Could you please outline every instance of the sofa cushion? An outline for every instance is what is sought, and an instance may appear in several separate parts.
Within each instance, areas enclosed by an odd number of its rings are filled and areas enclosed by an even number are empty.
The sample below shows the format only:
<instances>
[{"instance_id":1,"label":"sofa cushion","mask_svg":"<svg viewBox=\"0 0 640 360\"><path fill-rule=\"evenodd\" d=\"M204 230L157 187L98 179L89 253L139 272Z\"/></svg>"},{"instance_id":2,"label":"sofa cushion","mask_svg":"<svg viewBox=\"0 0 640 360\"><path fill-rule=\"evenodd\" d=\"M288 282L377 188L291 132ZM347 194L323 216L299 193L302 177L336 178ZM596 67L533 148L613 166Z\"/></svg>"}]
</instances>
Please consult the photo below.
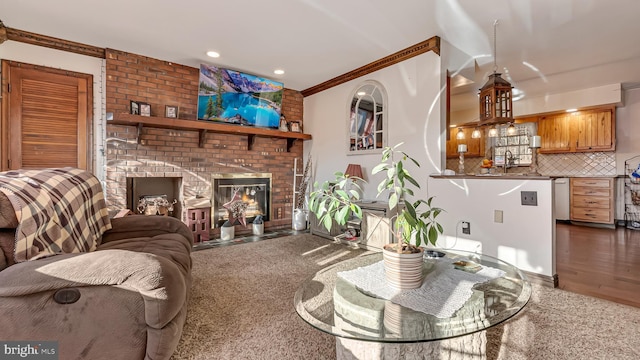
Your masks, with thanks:
<instances>
[{"instance_id":1,"label":"sofa cushion","mask_svg":"<svg viewBox=\"0 0 640 360\"><path fill-rule=\"evenodd\" d=\"M16 217L15 211L11 203L7 197L4 193L0 192L0 228L10 228L15 229L18 225L18 221Z\"/></svg>"},{"instance_id":2,"label":"sofa cushion","mask_svg":"<svg viewBox=\"0 0 640 360\"><path fill-rule=\"evenodd\" d=\"M187 276L174 262L152 254L122 250L104 250L80 254L67 254L16 264L0 272L0 297L26 296L44 291L74 287L110 285L139 293L145 301L145 318L148 325L154 328L161 328L167 324L180 312L186 301L188 281Z\"/></svg>"},{"instance_id":3,"label":"sofa cushion","mask_svg":"<svg viewBox=\"0 0 640 360\"><path fill-rule=\"evenodd\" d=\"M0 251L5 259L5 267L15 264L14 257L15 229L0 229Z\"/></svg>"}]
</instances>

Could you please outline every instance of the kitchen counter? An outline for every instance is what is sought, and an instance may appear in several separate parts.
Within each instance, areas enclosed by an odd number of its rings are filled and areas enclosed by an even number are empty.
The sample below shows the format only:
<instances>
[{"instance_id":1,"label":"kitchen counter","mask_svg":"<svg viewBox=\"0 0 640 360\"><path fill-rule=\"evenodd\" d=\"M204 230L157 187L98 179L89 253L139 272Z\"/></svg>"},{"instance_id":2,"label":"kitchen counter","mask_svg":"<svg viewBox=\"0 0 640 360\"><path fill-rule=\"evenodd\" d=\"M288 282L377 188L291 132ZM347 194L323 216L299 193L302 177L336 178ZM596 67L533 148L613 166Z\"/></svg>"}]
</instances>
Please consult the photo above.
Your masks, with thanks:
<instances>
[{"instance_id":1,"label":"kitchen counter","mask_svg":"<svg viewBox=\"0 0 640 360\"><path fill-rule=\"evenodd\" d=\"M556 177L544 176L540 176L525 174L505 174L500 173L496 174L459 174L451 175L433 174L429 177L440 179L477 179L500 180L550 180Z\"/></svg>"}]
</instances>

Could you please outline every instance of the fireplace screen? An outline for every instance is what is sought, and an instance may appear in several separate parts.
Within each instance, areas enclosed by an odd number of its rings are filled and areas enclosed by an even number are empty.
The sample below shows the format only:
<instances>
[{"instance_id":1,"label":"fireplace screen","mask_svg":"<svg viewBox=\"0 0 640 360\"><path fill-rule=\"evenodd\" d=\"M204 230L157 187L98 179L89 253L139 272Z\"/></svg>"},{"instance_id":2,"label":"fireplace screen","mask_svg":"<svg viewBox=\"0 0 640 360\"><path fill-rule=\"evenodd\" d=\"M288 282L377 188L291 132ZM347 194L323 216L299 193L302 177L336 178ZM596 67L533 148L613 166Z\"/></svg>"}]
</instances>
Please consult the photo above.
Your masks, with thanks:
<instances>
[{"instance_id":1,"label":"fireplace screen","mask_svg":"<svg viewBox=\"0 0 640 360\"><path fill-rule=\"evenodd\" d=\"M264 221L268 221L270 217L271 195L271 173L231 173L229 174L213 174L213 180L212 203L213 207L211 216L213 227L220 227L228 218L228 210L222 206L231 201L237 192L246 209L245 214L247 224L252 222L256 216L261 215Z\"/></svg>"}]
</instances>

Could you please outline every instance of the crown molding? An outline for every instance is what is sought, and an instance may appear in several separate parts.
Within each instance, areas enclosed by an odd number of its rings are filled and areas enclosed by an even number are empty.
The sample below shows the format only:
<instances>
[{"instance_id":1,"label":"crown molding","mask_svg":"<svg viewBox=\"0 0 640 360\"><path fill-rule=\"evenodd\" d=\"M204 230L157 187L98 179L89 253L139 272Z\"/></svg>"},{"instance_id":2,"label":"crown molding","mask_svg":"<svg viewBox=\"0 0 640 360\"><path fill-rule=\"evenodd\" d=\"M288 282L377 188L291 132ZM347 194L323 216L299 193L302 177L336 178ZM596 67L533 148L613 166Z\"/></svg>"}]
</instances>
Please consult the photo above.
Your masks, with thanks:
<instances>
[{"instance_id":1,"label":"crown molding","mask_svg":"<svg viewBox=\"0 0 640 360\"><path fill-rule=\"evenodd\" d=\"M421 54L431 51L440 56L440 39L437 35L426 40L385 57L356 69L314 86L301 91L303 97L309 96L371 73L401 62Z\"/></svg>"},{"instance_id":2,"label":"crown molding","mask_svg":"<svg viewBox=\"0 0 640 360\"><path fill-rule=\"evenodd\" d=\"M54 49L64 51L100 58L105 58L105 49L99 47L61 39L49 36L34 33L22 30L6 27L0 22L0 44L7 40L10 40Z\"/></svg>"}]
</instances>

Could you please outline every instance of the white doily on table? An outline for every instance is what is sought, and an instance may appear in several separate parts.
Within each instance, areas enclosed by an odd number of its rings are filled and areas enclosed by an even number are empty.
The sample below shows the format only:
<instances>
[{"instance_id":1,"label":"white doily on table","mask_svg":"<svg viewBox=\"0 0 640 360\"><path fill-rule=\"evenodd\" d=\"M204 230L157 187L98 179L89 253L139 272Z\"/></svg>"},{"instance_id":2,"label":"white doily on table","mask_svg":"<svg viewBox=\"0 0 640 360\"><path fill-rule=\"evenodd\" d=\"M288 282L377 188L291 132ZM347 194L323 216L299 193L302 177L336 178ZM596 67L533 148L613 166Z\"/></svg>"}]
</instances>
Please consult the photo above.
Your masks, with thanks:
<instances>
[{"instance_id":1,"label":"white doily on table","mask_svg":"<svg viewBox=\"0 0 640 360\"><path fill-rule=\"evenodd\" d=\"M485 282L506 275L503 270L485 266L476 273L472 273L454 268L452 261L441 259L433 261L434 267L427 275L420 288L402 291L394 289L387 285L385 278L383 262L379 262L352 270L339 272L338 276L355 285L360 291L414 310L433 315L439 318L450 318L472 295L472 287L476 284Z\"/></svg>"}]
</instances>

